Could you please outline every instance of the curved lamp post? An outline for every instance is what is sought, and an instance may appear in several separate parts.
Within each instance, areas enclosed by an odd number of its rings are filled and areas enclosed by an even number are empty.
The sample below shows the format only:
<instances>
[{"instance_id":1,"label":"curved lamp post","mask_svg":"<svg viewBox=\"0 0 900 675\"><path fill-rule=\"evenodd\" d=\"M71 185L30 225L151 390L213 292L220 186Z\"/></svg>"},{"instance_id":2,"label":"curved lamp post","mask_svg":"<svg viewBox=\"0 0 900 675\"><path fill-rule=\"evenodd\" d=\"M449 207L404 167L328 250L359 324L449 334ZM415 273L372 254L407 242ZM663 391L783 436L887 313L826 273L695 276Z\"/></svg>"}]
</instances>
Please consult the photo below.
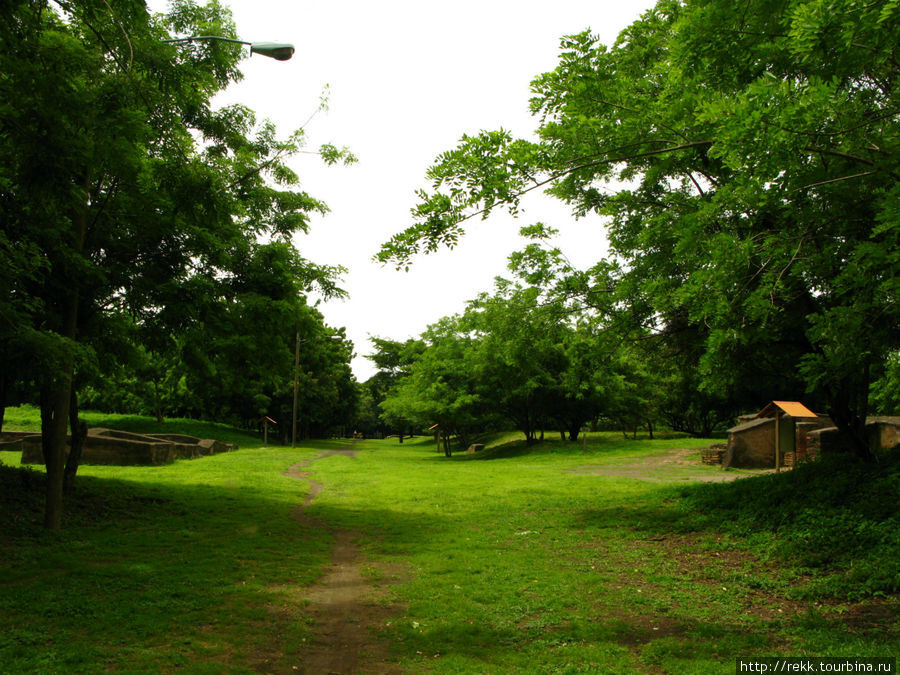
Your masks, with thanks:
<instances>
[{"instance_id":1,"label":"curved lamp post","mask_svg":"<svg viewBox=\"0 0 900 675\"><path fill-rule=\"evenodd\" d=\"M194 36L183 38L163 40L161 42L170 43L183 43L197 41L220 41L240 44L245 45L249 45L251 54L255 53L282 61L289 60L294 53L295 49L293 45L289 43L263 42L252 42L217 36Z\"/></svg>"}]
</instances>

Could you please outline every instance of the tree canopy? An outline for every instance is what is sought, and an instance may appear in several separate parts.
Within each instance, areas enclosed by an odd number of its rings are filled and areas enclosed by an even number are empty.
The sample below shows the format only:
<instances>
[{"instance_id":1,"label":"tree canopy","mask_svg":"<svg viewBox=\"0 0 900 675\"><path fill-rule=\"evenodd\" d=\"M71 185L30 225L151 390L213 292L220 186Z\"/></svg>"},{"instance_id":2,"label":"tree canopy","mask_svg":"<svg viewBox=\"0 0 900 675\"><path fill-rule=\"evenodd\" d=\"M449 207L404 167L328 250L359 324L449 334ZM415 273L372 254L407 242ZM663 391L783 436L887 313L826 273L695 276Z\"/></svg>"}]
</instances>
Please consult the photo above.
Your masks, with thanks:
<instances>
[{"instance_id":1,"label":"tree canopy","mask_svg":"<svg viewBox=\"0 0 900 675\"><path fill-rule=\"evenodd\" d=\"M326 212L326 205L297 188L298 177L285 161L305 143L302 129L281 140L271 122L259 122L246 106L213 107L211 97L242 76L237 65L245 55L240 45L214 41L166 44L163 39L201 34L236 37L229 12L215 0L203 6L191 0L174 0L167 15L150 15L144 3L136 0L59 1L13 0L0 9L0 197L3 225L0 236L0 355L5 365L0 381L40 392L45 460L48 472L47 526L59 528L67 423L82 369L115 356L107 338L126 324L136 328L120 335L139 339L144 351L158 360L171 353L172 339L180 339L182 352L205 331L204 340L214 333L220 360L239 353L266 375L265 358L277 358L277 351L257 342L252 358L236 324L260 326L259 336L273 334L261 327L274 320L287 322L281 337L291 344L306 293L314 288L334 296L338 271L304 260L291 246L291 237L306 230L311 214ZM327 162L353 158L330 145L323 154Z\"/></svg>"},{"instance_id":2,"label":"tree canopy","mask_svg":"<svg viewBox=\"0 0 900 675\"><path fill-rule=\"evenodd\" d=\"M502 206L516 212L524 193L542 187L571 206L574 215L605 215L612 256L607 315L608 324L644 332L671 353L681 350L697 373L696 392L735 402L804 396L814 406L825 406L839 425L855 433L859 453L866 453L861 426L867 414L870 382L900 345L898 293L900 186L897 82L900 7L892 1L756 0L736 4L719 0L662 0L606 47L589 32L563 38L558 68L534 79L531 109L537 119L537 141L525 141L499 129L464 137L457 148L440 155L428 173L434 190L421 193L415 223L383 246L379 259L405 267L416 253L455 243L468 220Z\"/></svg>"}]
</instances>

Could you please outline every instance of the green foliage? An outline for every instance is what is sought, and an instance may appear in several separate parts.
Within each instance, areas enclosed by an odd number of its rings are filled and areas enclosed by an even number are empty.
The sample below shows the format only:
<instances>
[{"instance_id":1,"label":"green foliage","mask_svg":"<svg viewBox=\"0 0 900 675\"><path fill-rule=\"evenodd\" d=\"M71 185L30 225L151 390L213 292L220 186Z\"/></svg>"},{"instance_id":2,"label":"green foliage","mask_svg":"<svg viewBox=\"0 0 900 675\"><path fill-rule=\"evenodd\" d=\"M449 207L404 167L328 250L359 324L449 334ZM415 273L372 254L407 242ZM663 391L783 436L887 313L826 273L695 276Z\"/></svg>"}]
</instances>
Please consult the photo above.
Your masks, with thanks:
<instances>
[{"instance_id":1,"label":"green foliage","mask_svg":"<svg viewBox=\"0 0 900 675\"><path fill-rule=\"evenodd\" d=\"M882 372L872 385L870 404L874 413L880 415L897 415L900 411L900 353L894 353L887 361Z\"/></svg>"},{"instance_id":2,"label":"green foliage","mask_svg":"<svg viewBox=\"0 0 900 675\"><path fill-rule=\"evenodd\" d=\"M574 276L561 280L560 286L545 288L497 278L494 294L484 294L469 302L464 314L444 319L424 332L420 342L409 341L402 352L405 366L396 368L381 405L388 419L408 419L424 429L438 423L445 432L457 435L462 446L468 445L471 433L493 429L507 421L523 432L530 443L552 427L574 442L583 426L602 415L633 427L654 420L659 413L640 361L628 349L628 344L601 330L589 312L573 310L569 283L592 283L586 275L577 280ZM511 258L511 267L520 278L544 282L556 278L543 272L561 263L556 251L547 251L537 246ZM382 340L375 358L385 366L398 363L398 357L388 358L393 353ZM541 226L532 233L538 238L547 234Z\"/></svg>"},{"instance_id":3,"label":"green foliage","mask_svg":"<svg viewBox=\"0 0 900 675\"><path fill-rule=\"evenodd\" d=\"M200 361L206 375L215 372L240 400L202 412L246 419L265 407L289 377L273 380L270 368L284 353L265 339L274 335L263 319L285 321L282 343L296 331L307 293L318 289L326 298L342 294L335 284L341 270L304 261L290 243L294 235L307 231L310 215L328 211L324 204L298 189L299 178L285 163L306 141L302 130L280 140L272 122L258 122L251 110L238 104L214 110L212 98L242 76L237 66L246 53L239 45L220 41L165 42L171 34L235 37L230 11L218 2L175 1L166 15L149 15L145 3L128 0L89 0L78 3L16 0L0 7L0 189L2 209L0 359L17 365L3 370L0 385L4 406L11 387L16 399L42 403L45 430L43 444L52 488L48 493L48 526L58 527L65 427L79 388L118 371L127 379L153 381L153 410L160 416L178 388L191 379L172 372L180 357L199 352L194 340L213 337L223 353L218 365ZM329 163L354 161L351 152L327 145L322 154ZM349 349L336 360L349 361Z\"/></svg>"},{"instance_id":4,"label":"green foliage","mask_svg":"<svg viewBox=\"0 0 900 675\"><path fill-rule=\"evenodd\" d=\"M396 423L406 419L424 429L438 423L444 434L456 434L464 446L471 434L482 429L490 413L485 402L475 388L476 376L476 341L462 333L458 318L447 318L428 328L421 338L425 346L409 367L409 374L398 381L388 393L386 398L380 405L387 421ZM418 344L408 343L409 348L418 351Z\"/></svg>"},{"instance_id":5,"label":"green foliage","mask_svg":"<svg viewBox=\"0 0 900 675\"><path fill-rule=\"evenodd\" d=\"M403 342L372 336L370 340L375 351L366 357L377 367L378 372L363 385L366 391L365 398L368 408L361 409L364 419L360 420L360 431L370 436L378 433L383 437L389 428L397 430L402 434L406 431L413 431L419 424L405 417L402 411L382 410L381 404L385 401L391 389L402 379L409 375L410 366L421 354L425 347L421 341L411 339Z\"/></svg>"},{"instance_id":6,"label":"green foliage","mask_svg":"<svg viewBox=\"0 0 900 675\"><path fill-rule=\"evenodd\" d=\"M900 345L896 269L900 263L897 222L900 170L895 48L900 33L900 15L887 3L766 0L732 3L715 0L662 0L607 48L588 32L562 38L558 68L534 78L531 109L537 119L538 143L518 141L506 132L483 132L440 156L428 173L434 192L423 196L414 224L385 244L379 257L405 267L413 255L459 239L466 220L504 206L516 214L523 194L541 186L570 205L575 216L594 213L608 217L608 235L614 258L605 288L616 296L602 308L606 323L626 336L652 336L664 358L678 355L698 377L691 384L716 408L715 418L775 397L802 398L812 405L830 408L836 423L860 436L871 377ZM530 248L522 256L535 280L561 274ZM680 390L692 374L663 369L662 378L674 375ZM708 430L708 423L692 412L692 426ZM574 287L595 307L584 285Z\"/></svg>"}]
</instances>

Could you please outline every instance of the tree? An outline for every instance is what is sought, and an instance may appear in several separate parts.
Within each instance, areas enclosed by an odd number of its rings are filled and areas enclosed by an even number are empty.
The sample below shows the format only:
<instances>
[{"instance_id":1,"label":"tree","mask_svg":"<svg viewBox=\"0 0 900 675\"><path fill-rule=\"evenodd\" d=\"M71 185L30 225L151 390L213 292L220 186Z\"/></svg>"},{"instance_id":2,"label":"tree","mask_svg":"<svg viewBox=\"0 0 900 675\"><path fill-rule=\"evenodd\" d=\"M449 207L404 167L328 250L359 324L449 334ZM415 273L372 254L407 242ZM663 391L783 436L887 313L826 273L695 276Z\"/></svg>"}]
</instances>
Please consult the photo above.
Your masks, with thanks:
<instances>
[{"instance_id":1,"label":"tree","mask_svg":"<svg viewBox=\"0 0 900 675\"><path fill-rule=\"evenodd\" d=\"M527 442L533 442L552 421L569 440L576 440L583 424L596 417L600 410L601 392L600 379L607 374L602 365L607 356L599 350L600 343L584 320L580 326L574 326L568 309L549 300L539 287L528 287L498 278L493 295L485 294L469 304L465 313L463 328L474 332L479 338L474 348L478 389L481 397L506 416L525 434Z\"/></svg>"},{"instance_id":2,"label":"tree","mask_svg":"<svg viewBox=\"0 0 900 675\"><path fill-rule=\"evenodd\" d=\"M900 352L896 352L889 357L880 375L875 381L872 388L870 406L875 414L892 416L900 413Z\"/></svg>"},{"instance_id":3,"label":"tree","mask_svg":"<svg viewBox=\"0 0 900 675\"><path fill-rule=\"evenodd\" d=\"M391 389L399 380L408 375L410 366L422 352L424 345L421 341L412 339L402 342L374 336L369 338L376 351L366 357L377 367L378 371L365 383L375 410L379 409ZM377 413L380 429L383 435L388 427L396 428L401 444L405 430L412 432L414 425L410 420L387 413Z\"/></svg>"},{"instance_id":4,"label":"tree","mask_svg":"<svg viewBox=\"0 0 900 675\"><path fill-rule=\"evenodd\" d=\"M900 262L900 184L896 46L900 32L900 14L894 2L859 3L854 0L752 0L738 4L714 0L662 0L607 48L588 32L563 39L559 67L534 79L531 107L539 122L537 142L519 141L503 130L464 137L458 148L440 156L428 173L435 191L421 194L416 223L384 245L380 259L406 266L413 254L456 241L468 219L502 205L516 211L522 194L542 186L571 205L576 216L592 212L610 217L608 235L620 271L614 276L616 291L634 327L665 340L681 331L692 333L698 359L699 391L745 404L750 397L759 401L806 386L812 405L827 404L836 423L853 434L858 454L869 456L863 432L871 375L900 344L897 267ZM772 373L768 380L754 380L759 371Z\"/></svg>"},{"instance_id":5,"label":"tree","mask_svg":"<svg viewBox=\"0 0 900 675\"><path fill-rule=\"evenodd\" d=\"M321 373L324 367L322 354L329 332L320 313L307 305L305 295L318 275L326 278L332 274L302 259L291 245L283 242L256 243L248 242L228 265L230 273L205 282L188 305L192 315L178 338L182 374L194 401L196 415L210 419L252 426L262 414L275 414L274 408L287 403L287 413L280 418L282 432L291 429L290 412L293 386L295 335L303 336L302 365L306 368L317 361L316 372ZM301 391L305 398L315 388L304 380Z\"/></svg>"},{"instance_id":6,"label":"tree","mask_svg":"<svg viewBox=\"0 0 900 675\"><path fill-rule=\"evenodd\" d=\"M44 456L47 469L46 526L60 528L66 435L78 363L94 359L90 336L105 333L99 326L121 314L130 314L136 322L182 328L193 322L191 300L200 300L223 277L234 276L234 265L258 236L284 241L306 228L310 212L325 212L324 204L294 189L298 177L283 163L303 142L302 131L280 141L270 123L258 125L251 111L239 105L214 111L210 98L240 76L237 65L242 55L239 45L210 42L173 46L161 42L172 31L179 35L208 34L235 36L229 13L216 1L200 7L191 0L175 0L167 17L150 17L143 3L126 0L67 1L14 0L0 8L0 176L0 202L3 214L0 268L6 268L0 329L0 357L23 357L27 373L4 369L5 378L33 379L40 390ZM326 289L334 285L329 274L317 276Z\"/></svg>"},{"instance_id":7,"label":"tree","mask_svg":"<svg viewBox=\"0 0 900 675\"><path fill-rule=\"evenodd\" d=\"M467 446L472 433L484 429L493 414L477 391L477 375L475 359L474 339L461 330L460 317L446 317L424 331L422 338L424 347L409 367L408 374L397 381L380 405L386 420L393 422L407 420L421 428L426 428L438 423L445 438L445 452L449 455L450 447L446 440L453 434L462 446Z\"/></svg>"}]
</instances>

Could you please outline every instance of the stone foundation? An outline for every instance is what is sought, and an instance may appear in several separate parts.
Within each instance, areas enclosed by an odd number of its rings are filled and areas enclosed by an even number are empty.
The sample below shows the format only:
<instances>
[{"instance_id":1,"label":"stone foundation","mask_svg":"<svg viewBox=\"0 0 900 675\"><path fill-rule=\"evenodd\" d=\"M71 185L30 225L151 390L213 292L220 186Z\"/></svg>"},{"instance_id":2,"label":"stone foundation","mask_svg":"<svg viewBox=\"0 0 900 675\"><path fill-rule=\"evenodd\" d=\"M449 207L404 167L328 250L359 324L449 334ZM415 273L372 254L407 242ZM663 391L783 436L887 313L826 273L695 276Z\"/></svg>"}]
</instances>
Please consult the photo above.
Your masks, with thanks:
<instances>
[{"instance_id":1,"label":"stone foundation","mask_svg":"<svg viewBox=\"0 0 900 675\"><path fill-rule=\"evenodd\" d=\"M164 434L146 435L100 428L89 429L84 444L80 463L86 465L105 465L128 466L160 465L170 463L177 459L190 459L237 449L237 446L212 439L204 439L178 434ZM17 441L21 444L23 464L44 464L40 434L29 434ZM67 442L71 446L71 436Z\"/></svg>"}]
</instances>

